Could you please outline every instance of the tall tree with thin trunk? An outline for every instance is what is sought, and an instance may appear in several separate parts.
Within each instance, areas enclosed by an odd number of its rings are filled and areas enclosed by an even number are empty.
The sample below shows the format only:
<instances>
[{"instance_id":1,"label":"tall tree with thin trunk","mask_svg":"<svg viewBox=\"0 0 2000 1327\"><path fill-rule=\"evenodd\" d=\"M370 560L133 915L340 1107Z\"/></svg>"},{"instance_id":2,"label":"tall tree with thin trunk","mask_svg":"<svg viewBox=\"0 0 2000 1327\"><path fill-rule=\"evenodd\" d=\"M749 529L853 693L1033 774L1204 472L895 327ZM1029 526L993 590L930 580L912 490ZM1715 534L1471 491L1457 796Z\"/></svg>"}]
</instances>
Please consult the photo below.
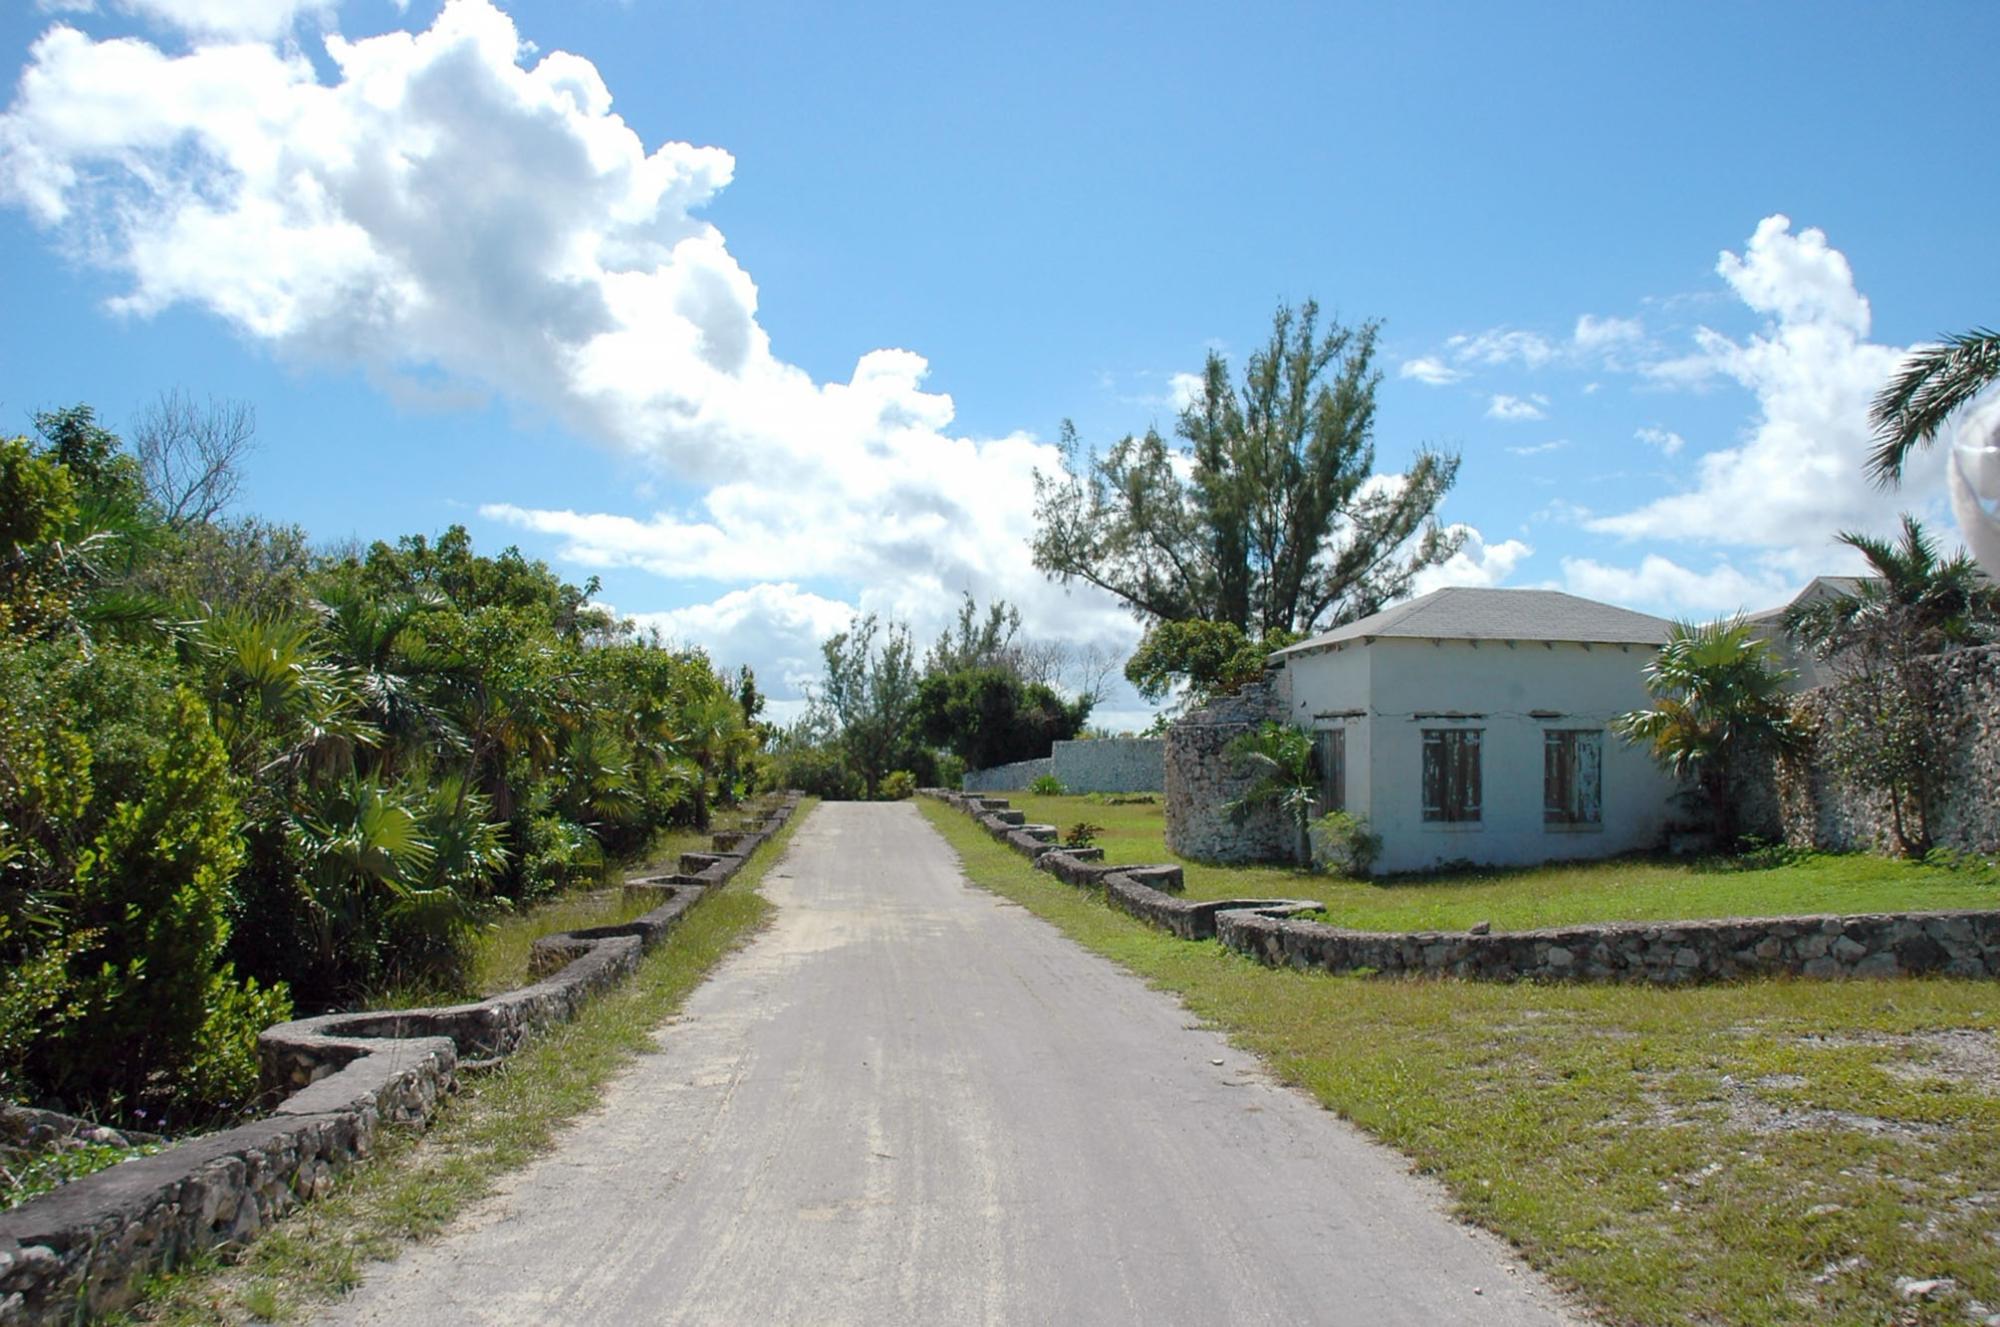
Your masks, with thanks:
<instances>
[{"instance_id":1,"label":"tall tree with thin trunk","mask_svg":"<svg viewBox=\"0 0 2000 1327\"><path fill-rule=\"evenodd\" d=\"M1434 513L1456 478L1458 457L1423 448L1401 476L1375 475L1376 323L1322 322L1311 300L1297 310L1278 308L1267 345L1251 356L1238 386L1221 354L1210 353L1199 386L1176 424L1180 445L1171 446L1154 431L1121 440L1106 457L1080 456L1074 429L1064 424L1064 470L1037 477L1037 530L1032 542L1035 565L1054 580L1092 584L1113 593L1141 618L1153 622L1203 620L1229 624L1255 641L1279 632L1303 633L1366 615L1405 594L1418 573L1451 557L1464 536L1440 525Z\"/></svg>"}]
</instances>

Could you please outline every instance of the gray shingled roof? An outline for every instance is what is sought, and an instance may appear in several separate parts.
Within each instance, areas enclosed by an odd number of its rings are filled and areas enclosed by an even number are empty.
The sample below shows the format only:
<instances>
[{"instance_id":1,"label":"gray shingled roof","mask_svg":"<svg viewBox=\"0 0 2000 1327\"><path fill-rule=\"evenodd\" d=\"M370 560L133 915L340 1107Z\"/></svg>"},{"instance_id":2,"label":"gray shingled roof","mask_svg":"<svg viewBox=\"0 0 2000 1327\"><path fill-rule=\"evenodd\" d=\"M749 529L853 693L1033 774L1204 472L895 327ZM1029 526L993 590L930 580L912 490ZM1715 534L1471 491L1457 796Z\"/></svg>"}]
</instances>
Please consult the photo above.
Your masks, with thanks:
<instances>
[{"instance_id":1,"label":"gray shingled roof","mask_svg":"<svg viewBox=\"0 0 2000 1327\"><path fill-rule=\"evenodd\" d=\"M1672 624L1663 619L1552 590L1462 588L1445 588L1396 605L1371 616L1272 653L1272 659L1318 651L1344 642L1385 637L1432 639L1544 641L1658 645L1665 640Z\"/></svg>"},{"instance_id":2,"label":"gray shingled roof","mask_svg":"<svg viewBox=\"0 0 2000 1327\"><path fill-rule=\"evenodd\" d=\"M1850 597L1859 595L1862 587L1870 578L1851 576L1818 576L1787 603L1748 615L1748 620L1754 623L1779 623L1796 606L1828 597L1835 594Z\"/></svg>"}]
</instances>

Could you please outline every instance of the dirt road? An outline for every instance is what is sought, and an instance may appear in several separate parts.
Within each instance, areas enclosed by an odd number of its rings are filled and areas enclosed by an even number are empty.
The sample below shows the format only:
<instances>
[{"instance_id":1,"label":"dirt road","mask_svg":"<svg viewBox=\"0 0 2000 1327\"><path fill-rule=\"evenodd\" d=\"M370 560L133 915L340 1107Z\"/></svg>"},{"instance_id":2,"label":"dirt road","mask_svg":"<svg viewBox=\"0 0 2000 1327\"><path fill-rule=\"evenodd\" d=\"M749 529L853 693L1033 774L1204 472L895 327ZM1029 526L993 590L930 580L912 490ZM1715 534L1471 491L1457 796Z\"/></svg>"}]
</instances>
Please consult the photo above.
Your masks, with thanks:
<instances>
[{"instance_id":1,"label":"dirt road","mask_svg":"<svg viewBox=\"0 0 2000 1327\"><path fill-rule=\"evenodd\" d=\"M324 1320L337 1324L1206 1323L1547 1324L1570 1322L1551 1295L1494 1241L1446 1218L1434 1189L1408 1175L1402 1162L1297 1093L1268 1083L1253 1058L1194 1027L1185 1009L1021 910L965 883L952 853L909 804L825 804L812 815L764 886L779 908L776 924L725 964L552 1156L517 1174L446 1237L379 1268Z\"/></svg>"}]
</instances>

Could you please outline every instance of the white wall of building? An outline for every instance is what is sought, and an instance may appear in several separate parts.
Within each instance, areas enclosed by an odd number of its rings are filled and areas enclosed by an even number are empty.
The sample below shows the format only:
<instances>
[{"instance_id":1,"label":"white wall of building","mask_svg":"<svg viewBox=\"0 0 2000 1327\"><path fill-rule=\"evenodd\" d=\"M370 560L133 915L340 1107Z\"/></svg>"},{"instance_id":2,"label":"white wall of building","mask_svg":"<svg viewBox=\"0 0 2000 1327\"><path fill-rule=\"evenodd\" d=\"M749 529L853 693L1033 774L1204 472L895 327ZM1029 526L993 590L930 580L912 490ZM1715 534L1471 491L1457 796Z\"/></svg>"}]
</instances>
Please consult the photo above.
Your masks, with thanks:
<instances>
[{"instance_id":1,"label":"white wall of building","mask_svg":"<svg viewBox=\"0 0 2000 1327\"><path fill-rule=\"evenodd\" d=\"M1384 840L1379 872L1418 871L1461 860L1502 866L1608 856L1657 846L1663 837L1677 786L1643 749L1629 745L1608 731L1611 716L1650 704L1641 676L1654 651L1643 646L1444 641L1379 638L1289 660L1284 694L1293 722L1302 727L1347 727L1347 809L1364 816ZM1598 826L1549 826L1544 823L1544 731L1554 728L1602 731L1602 816ZM1476 823L1425 822L1422 804L1423 732L1427 729L1480 728L1482 815Z\"/></svg>"}]
</instances>

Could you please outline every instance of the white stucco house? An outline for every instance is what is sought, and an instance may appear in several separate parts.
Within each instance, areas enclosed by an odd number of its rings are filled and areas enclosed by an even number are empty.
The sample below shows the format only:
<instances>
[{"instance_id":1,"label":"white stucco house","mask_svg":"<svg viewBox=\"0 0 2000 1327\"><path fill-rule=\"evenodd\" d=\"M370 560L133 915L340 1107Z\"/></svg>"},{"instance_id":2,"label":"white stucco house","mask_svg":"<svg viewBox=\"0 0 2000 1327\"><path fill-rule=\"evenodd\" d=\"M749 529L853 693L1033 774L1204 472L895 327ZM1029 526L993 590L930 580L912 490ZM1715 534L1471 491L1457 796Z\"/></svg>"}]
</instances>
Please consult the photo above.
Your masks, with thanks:
<instances>
[{"instance_id":1,"label":"white stucco house","mask_svg":"<svg viewBox=\"0 0 2000 1327\"><path fill-rule=\"evenodd\" d=\"M1342 808L1365 817L1384 842L1377 872L1419 871L1447 863L1515 864L1609 856L1662 844L1678 785L1643 751L1610 732L1612 716L1650 705L1641 674L1669 633L1668 621L1551 590L1449 588L1428 594L1272 654L1277 696L1291 723L1314 732L1324 776L1322 809Z\"/></svg>"}]
</instances>

